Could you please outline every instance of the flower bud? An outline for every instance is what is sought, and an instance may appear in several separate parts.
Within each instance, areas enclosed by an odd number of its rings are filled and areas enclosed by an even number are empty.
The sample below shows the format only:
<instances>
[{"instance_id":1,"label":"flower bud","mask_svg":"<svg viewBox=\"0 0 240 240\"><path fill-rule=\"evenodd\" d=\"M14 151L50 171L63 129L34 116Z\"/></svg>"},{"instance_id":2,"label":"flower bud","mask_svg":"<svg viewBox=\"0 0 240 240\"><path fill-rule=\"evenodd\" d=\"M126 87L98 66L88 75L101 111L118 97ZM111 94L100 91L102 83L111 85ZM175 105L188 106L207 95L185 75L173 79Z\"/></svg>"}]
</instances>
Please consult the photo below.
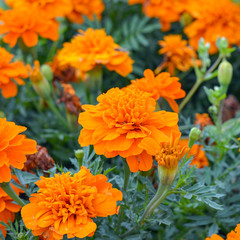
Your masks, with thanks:
<instances>
[{"instance_id":1,"label":"flower bud","mask_svg":"<svg viewBox=\"0 0 240 240\"><path fill-rule=\"evenodd\" d=\"M201 130L195 127L191 129L189 136L189 147L191 148L195 142L199 139L201 134Z\"/></svg>"},{"instance_id":2,"label":"flower bud","mask_svg":"<svg viewBox=\"0 0 240 240\"><path fill-rule=\"evenodd\" d=\"M45 77L40 70L40 65L38 61L36 61L35 60L33 69L30 69L30 79L32 83L32 85L37 94L44 99L50 98L49 97L51 92L51 88L49 83Z\"/></svg>"},{"instance_id":3,"label":"flower bud","mask_svg":"<svg viewBox=\"0 0 240 240\"><path fill-rule=\"evenodd\" d=\"M221 85L229 85L231 82L233 73L233 69L231 63L227 62L229 61L224 61L219 65L218 70L218 80Z\"/></svg>"},{"instance_id":4,"label":"flower bud","mask_svg":"<svg viewBox=\"0 0 240 240\"><path fill-rule=\"evenodd\" d=\"M50 82L53 80L53 74L52 70L50 66L46 64L45 64L41 66L41 71L45 78Z\"/></svg>"},{"instance_id":5,"label":"flower bud","mask_svg":"<svg viewBox=\"0 0 240 240\"><path fill-rule=\"evenodd\" d=\"M184 13L181 15L180 22L183 27L185 27L190 24L193 20L192 16L188 13Z\"/></svg>"},{"instance_id":6,"label":"flower bud","mask_svg":"<svg viewBox=\"0 0 240 240\"><path fill-rule=\"evenodd\" d=\"M218 112L218 110L216 106L210 106L208 110L210 114L214 114L215 116Z\"/></svg>"},{"instance_id":7,"label":"flower bud","mask_svg":"<svg viewBox=\"0 0 240 240\"><path fill-rule=\"evenodd\" d=\"M82 163L82 162L84 155L84 151L81 149L79 149L75 151L75 155L78 160L78 161Z\"/></svg>"},{"instance_id":8,"label":"flower bud","mask_svg":"<svg viewBox=\"0 0 240 240\"><path fill-rule=\"evenodd\" d=\"M6 116L4 112L0 111L0 118L6 118Z\"/></svg>"}]
</instances>

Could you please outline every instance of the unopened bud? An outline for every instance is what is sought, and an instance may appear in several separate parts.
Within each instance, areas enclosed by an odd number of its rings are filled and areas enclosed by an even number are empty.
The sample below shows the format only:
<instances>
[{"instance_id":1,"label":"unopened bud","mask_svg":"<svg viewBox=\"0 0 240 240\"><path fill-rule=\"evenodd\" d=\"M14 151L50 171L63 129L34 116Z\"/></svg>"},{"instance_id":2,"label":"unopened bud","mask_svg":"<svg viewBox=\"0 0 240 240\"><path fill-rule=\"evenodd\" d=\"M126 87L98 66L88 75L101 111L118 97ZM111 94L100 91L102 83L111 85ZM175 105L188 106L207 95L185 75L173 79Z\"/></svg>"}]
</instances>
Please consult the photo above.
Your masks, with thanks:
<instances>
[{"instance_id":1,"label":"unopened bud","mask_svg":"<svg viewBox=\"0 0 240 240\"><path fill-rule=\"evenodd\" d=\"M32 83L32 85L37 94L44 99L50 98L49 97L51 92L51 88L49 83L45 77L40 70L40 65L38 61L36 61L35 60L33 69L30 69L30 79Z\"/></svg>"},{"instance_id":2,"label":"unopened bud","mask_svg":"<svg viewBox=\"0 0 240 240\"><path fill-rule=\"evenodd\" d=\"M0 111L0 118L6 118L6 116L4 112Z\"/></svg>"},{"instance_id":3,"label":"unopened bud","mask_svg":"<svg viewBox=\"0 0 240 240\"><path fill-rule=\"evenodd\" d=\"M180 22L183 27L185 27L190 24L193 20L192 16L188 13L184 13L181 15Z\"/></svg>"},{"instance_id":4,"label":"unopened bud","mask_svg":"<svg viewBox=\"0 0 240 240\"><path fill-rule=\"evenodd\" d=\"M79 149L75 151L75 155L78 160L80 166L81 164L82 166L82 162L84 155L84 151L81 149Z\"/></svg>"},{"instance_id":5,"label":"unopened bud","mask_svg":"<svg viewBox=\"0 0 240 240\"><path fill-rule=\"evenodd\" d=\"M46 64L45 64L41 66L41 71L45 78L50 82L53 80L53 74L52 70L50 66Z\"/></svg>"},{"instance_id":6,"label":"unopened bud","mask_svg":"<svg viewBox=\"0 0 240 240\"><path fill-rule=\"evenodd\" d=\"M218 70L218 80L221 85L229 85L231 82L233 73L233 69L231 63L227 62L229 61L224 61L219 65Z\"/></svg>"},{"instance_id":7,"label":"unopened bud","mask_svg":"<svg viewBox=\"0 0 240 240\"><path fill-rule=\"evenodd\" d=\"M216 106L210 106L208 110L210 114L216 115L218 112L218 110Z\"/></svg>"},{"instance_id":8,"label":"unopened bud","mask_svg":"<svg viewBox=\"0 0 240 240\"><path fill-rule=\"evenodd\" d=\"M200 138L201 134L201 130L195 127L191 129L189 136L189 147L191 148L196 141Z\"/></svg>"}]
</instances>

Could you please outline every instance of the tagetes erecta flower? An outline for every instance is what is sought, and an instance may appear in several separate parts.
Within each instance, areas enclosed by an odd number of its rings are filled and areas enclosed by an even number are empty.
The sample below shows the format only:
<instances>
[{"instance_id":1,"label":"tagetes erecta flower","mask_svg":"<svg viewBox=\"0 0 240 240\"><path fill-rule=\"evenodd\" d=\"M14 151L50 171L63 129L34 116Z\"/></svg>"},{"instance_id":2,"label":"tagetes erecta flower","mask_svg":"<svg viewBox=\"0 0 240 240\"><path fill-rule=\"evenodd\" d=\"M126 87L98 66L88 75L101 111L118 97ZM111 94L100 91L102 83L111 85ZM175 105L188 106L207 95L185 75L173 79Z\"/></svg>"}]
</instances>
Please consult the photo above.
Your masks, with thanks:
<instances>
[{"instance_id":1,"label":"tagetes erecta flower","mask_svg":"<svg viewBox=\"0 0 240 240\"><path fill-rule=\"evenodd\" d=\"M114 88L111 89L105 94L100 95L96 100L99 102L96 106L92 105L83 105L84 112L79 114L79 122L83 127L80 133L79 140L80 145L83 146L94 145L95 152L99 155L104 155L109 158L119 155L127 160L129 167L132 172L137 172L138 170L145 171L151 169L153 161L152 157L142 148L138 146L144 138L148 137L154 139L157 143L166 142L169 140L171 130L177 130L178 115L175 113L171 113L164 111L154 112L156 103L154 99L150 97L150 94L142 91L132 86L124 89Z\"/></svg>"},{"instance_id":2,"label":"tagetes erecta flower","mask_svg":"<svg viewBox=\"0 0 240 240\"><path fill-rule=\"evenodd\" d=\"M231 45L235 44L240 46L240 34L239 30L240 20L240 6L236 4L230 0L210 0L208 1L203 1L204 3L202 5L202 1L194 1L197 6L192 9L193 10L189 9L189 14L193 13L194 17L196 18L191 24L186 27L184 31L188 35L190 45L194 47L197 51L198 47L198 42L201 37L211 44L210 49L210 53L213 54L218 51L215 43L218 37L226 37L230 44Z\"/></svg>"},{"instance_id":3,"label":"tagetes erecta flower","mask_svg":"<svg viewBox=\"0 0 240 240\"><path fill-rule=\"evenodd\" d=\"M67 16L70 21L75 22L80 24L84 22L84 20L83 16L87 16L90 20L94 20L94 14L98 19L99 20L101 19L101 15L104 9L105 8L102 0L80 0L82 1L76 0L70 0L72 4L72 10Z\"/></svg>"},{"instance_id":4,"label":"tagetes erecta flower","mask_svg":"<svg viewBox=\"0 0 240 240\"><path fill-rule=\"evenodd\" d=\"M232 230L229 234L228 232L226 240L239 240L240 238L240 224L238 224L234 231ZM208 237L204 240L224 240L223 238L216 234L214 234L210 237Z\"/></svg>"},{"instance_id":5,"label":"tagetes erecta flower","mask_svg":"<svg viewBox=\"0 0 240 240\"><path fill-rule=\"evenodd\" d=\"M0 88L2 91L2 95L6 98L13 97L17 95L17 87L16 83L20 85L24 85L25 84L22 78L27 78L28 76L28 72L26 68L23 63L19 61L11 62L13 57L13 55L8 52L3 48L0 47Z\"/></svg>"},{"instance_id":6,"label":"tagetes erecta flower","mask_svg":"<svg viewBox=\"0 0 240 240\"><path fill-rule=\"evenodd\" d=\"M204 168L205 166L209 166L209 163L204 151L203 150L202 151L203 147L202 145L194 144L191 149L188 156L193 156L193 158L190 164L191 166L196 165L197 168ZM180 144L183 146L188 146L189 140L190 139L188 139L182 138L184 139L180 139Z\"/></svg>"},{"instance_id":7,"label":"tagetes erecta flower","mask_svg":"<svg viewBox=\"0 0 240 240\"><path fill-rule=\"evenodd\" d=\"M240 138L237 139L240 141ZM240 149L239 147L239 151L240 153Z\"/></svg>"},{"instance_id":8,"label":"tagetes erecta flower","mask_svg":"<svg viewBox=\"0 0 240 240\"><path fill-rule=\"evenodd\" d=\"M0 183L5 182L9 182L11 179L11 173L10 166L21 170L24 166L24 162L26 162L26 154L32 154L37 151L36 146L36 141L29 139L24 135L19 134L23 132L28 128L21 126L15 125L15 123L6 121L4 118L0 118Z\"/></svg>"},{"instance_id":9,"label":"tagetes erecta flower","mask_svg":"<svg viewBox=\"0 0 240 240\"><path fill-rule=\"evenodd\" d=\"M160 181L162 185L168 185L172 183L176 176L178 167L178 164L180 160L189 150L188 146L184 146L179 143L179 140L182 134L178 131L172 131L171 136L168 142L166 142L159 144L154 139L147 137L143 139L139 146L140 147L146 150L148 154L155 156L155 158L158 163L158 169L159 173Z\"/></svg>"},{"instance_id":10,"label":"tagetes erecta flower","mask_svg":"<svg viewBox=\"0 0 240 240\"><path fill-rule=\"evenodd\" d=\"M195 125L200 125L201 130L203 130L203 128L209 125L213 125L213 123L211 119L207 113L199 114L198 112L195 116Z\"/></svg>"},{"instance_id":11,"label":"tagetes erecta flower","mask_svg":"<svg viewBox=\"0 0 240 240\"><path fill-rule=\"evenodd\" d=\"M173 110L173 111L178 112L178 105L175 100L175 99L179 99L185 97L186 93L182 88L181 90L181 84L178 77L172 77L171 78L170 73L164 72L160 73L156 77L152 70L148 69L144 71L144 78L133 80L131 82L133 86L141 90L149 93L151 97L157 100L161 97L167 100L167 101Z\"/></svg>"},{"instance_id":12,"label":"tagetes erecta flower","mask_svg":"<svg viewBox=\"0 0 240 240\"><path fill-rule=\"evenodd\" d=\"M6 3L12 8L22 8L33 9L37 9L45 14L51 18L64 16L72 11L72 4L70 0L50 0L52 1L46 0L6 0Z\"/></svg>"},{"instance_id":13,"label":"tagetes erecta flower","mask_svg":"<svg viewBox=\"0 0 240 240\"><path fill-rule=\"evenodd\" d=\"M193 48L187 45L187 41L186 40L182 40L182 36L180 35L169 35L164 37L164 40L162 40L158 42L161 47L163 47L159 50L159 54L164 54L164 61L161 65L161 69L166 68L172 75L174 75L176 69L184 72L190 69L194 65L193 60L197 58L197 55ZM200 64L200 60L196 60L196 64Z\"/></svg>"},{"instance_id":14,"label":"tagetes erecta flower","mask_svg":"<svg viewBox=\"0 0 240 240\"><path fill-rule=\"evenodd\" d=\"M7 193L4 192L0 186L0 222L3 222L7 224L9 223L9 219L12 223L14 221L16 212L20 211L21 207L22 206L16 205L18 204L13 203L13 199L8 196ZM23 192L22 190L16 187L12 184L11 185L11 186L17 195L19 196L20 193ZM0 224L0 228L5 238L6 236L6 227ZM16 182L17 180L17 179L14 175L13 177Z\"/></svg>"},{"instance_id":15,"label":"tagetes erecta flower","mask_svg":"<svg viewBox=\"0 0 240 240\"><path fill-rule=\"evenodd\" d=\"M112 184L107 182L107 176L100 174L93 176L88 169L82 167L80 171L72 176L68 173L63 173L62 175L56 174L55 177L47 178L42 177L36 184L39 188L38 192L32 195L30 199L30 203L23 207L21 212L23 220L27 228L32 230L33 235L38 236L42 236L49 240L63 239L63 235L67 234L68 238L79 237L77 238L82 238L93 235L97 227L92 218L101 217L105 217L116 214L118 210L117 201L122 200L122 192L112 187Z\"/></svg>"},{"instance_id":16,"label":"tagetes erecta flower","mask_svg":"<svg viewBox=\"0 0 240 240\"><path fill-rule=\"evenodd\" d=\"M58 39L58 28L59 24L54 20L45 16L42 12L33 9L31 10L24 8L16 9L12 9L4 11L0 14L0 34L4 34L3 41L13 47L16 45L18 39L21 39L27 47L32 47L38 44L38 36L49 39L54 41Z\"/></svg>"},{"instance_id":17,"label":"tagetes erecta flower","mask_svg":"<svg viewBox=\"0 0 240 240\"><path fill-rule=\"evenodd\" d=\"M132 63L133 65L133 60L129 57L129 53L116 44L111 36L107 36L103 29L94 30L90 28L85 31L79 30L80 34L76 36L72 39L71 43L65 43L63 48L58 55L58 59L61 65L68 64L82 71L83 72L87 72L93 69L99 65L105 65L107 69L111 71L115 71L122 76L126 76L133 71Z\"/></svg>"}]
</instances>

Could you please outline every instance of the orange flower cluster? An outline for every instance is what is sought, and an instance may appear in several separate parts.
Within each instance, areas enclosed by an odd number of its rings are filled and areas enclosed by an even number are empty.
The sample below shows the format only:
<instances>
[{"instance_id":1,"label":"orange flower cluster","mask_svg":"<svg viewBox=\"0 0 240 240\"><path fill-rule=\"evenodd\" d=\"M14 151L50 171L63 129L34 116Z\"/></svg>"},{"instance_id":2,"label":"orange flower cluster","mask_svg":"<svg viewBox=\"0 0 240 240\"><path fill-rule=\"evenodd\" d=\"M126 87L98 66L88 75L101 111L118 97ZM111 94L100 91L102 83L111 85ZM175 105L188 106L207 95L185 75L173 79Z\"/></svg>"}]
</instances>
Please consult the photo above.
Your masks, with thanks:
<instances>
[{"instance_id":1,"label":"orange flower cluster","mask_svg":"<svg viewBox=\"0 0 240 240\"><path fill-rule=\"evenodd\" d=\"M104 9L104 5L102 0L80 0L82 1L76 0L71 0L72 6L73 7L72 10L67 16L70 21L75 22L80 24L84 22L83 16L87 16L89 19L93 20L93 16L96 15L97 19L101 19L101 15Z\"/></svg>"},{"instance_id":2,"label":"orange flower cluster","mask_svg":"<svg viewBox=\"0 0 240 240\"><path fill-rule=\"evenodd\" d=\"M98 65L105 65L109 71L115 71L122 76L126 76L132 72L132 68L133 60L129 56L129 54L118 45L116 44L111 36L107 36L104 29L92 30L94 29L88 28L85 33L81 30L78 31L81 33L72 39L71 43L65 43L63 48L58 55L58 59L61 65L68 64L82 71L83 72L87 72L93 69Z\"/></svg>"},{"instance_id":3,"label":"orange flower cluster","mask_svg":"<svg viewBox=\"0 0 240 240\"><path fill-rule=\"evenodd\" d=\"M162 31L167 31L171 28L171 23L179 21L180 18L182 13L183 13L188 2L188 0L129 0L129 4L143 3L143 11L148 17L157 18L160 20Z\"/></svg>"},{"instance_id":4,"label":"orange flower cluster","mask_svg":"<svg viewBox=\"0 0 240 240\"><path fill-rule=\"evenodd\" d=\"M209 166L209 163L204 151L202 150L203 146L202 145L194 144L191 149L188 156L193 156L193 158L190 164L191 166L196 165L197 168L204 168L205 166ZM188 146L189 140L187 139L180 139L180 144L183 146Z\"/></svg>"},{"instance_id":5,"label":"orange flower cluster","mask_svg":"<svg viewBox=\"0 0 240 240\"><path fill-rule=\"evenodd\" d=\"M58 39L58 23L54 20L37 9L31 9L31 11L27 8L15 8L1 12L0 17L0 23L1 21L0 30L0 34L4 34L3 41L13 47L16 45L18 39L21 39L27 47L31 47L35 46L38 42L38 35L44 38L50 39L54 41Z\"/></svg>"},{"instance_id":6,"label":"orange flower cluster","mask_svg":"<svg viewBox=\"0 0 240 240\"><path fill-rule=\"evenodd\" d=\"M187 10L195 19L191 24L186 27L184 31L187 35L190 40L190 45L197 49L198 49L198 42L201 37L211 44L210 53L213 54L218 51L215 43L218 37L226 37L231 45L235 44L240 46L240 34L239 30L240 20L240 6L234 3L230 0L210 0L208 1L191 1L195 4L190 4L187 8Z\"/></svg>"},{"instance_id":7,"label":"orange flower cluster","mask_svg":"<svg viewBox=\"0 0 240 240\"><path fill-rule=\"evenodd\" d=\"M139 146L143 139L147 137L154 139L158 144L169 141L171 130L178 130L177 121L178 123L178 115L175 113L171 113L164 111L154 112L155 108L156 102L153 98L151 98L149 93L141 91L133 86L121 89L115 88L110 89L106 94L100 95L97 99L99 103L96 106L92 105L84 105L83 108L85 112L79 114L79 123L83 126L79 138L79 142L81 146L86 146L93 144L96 153L100 155L102 154L108 157L113 157L119 155L126 159L130 169L133 173L139 170L144 171L151 169L153 161L152 156Z\"/></svg>"},{"instance_id":8,"label":"orange flower cluster","mask_svg":"<svg viewBox=\"0 0 240 240\"><path fill-rule=\"evenodd\" d=\"M169 73L165 72L159 74L155 77L154 73L149 69L148 69L144 71L144 78L133 80L131 82L133 86L145 92L148 92L151 96L153 99L157 100L161 97L167 100L167 101L171 107L175 112L178 112L178 105L175 100L175 99L179 99L185 97L185 91L181 89L181 83L179 82L179 78L175 77L171 77Z\"/></svg>"},{"instance_id":9,"label":"orange flower cluster","mask_svg":"<svg viewBox=\"0 0 240 240\"><path fill-rule=\"evenodd\" d=\"M27 139L25 135L19 135L28 128L22 126L18 126L11 122L7 122L6 119L0 118L0 183L5 182L9 182L11 179L11 173L10 166L20 169L24 168L24 162L26 162L26 154L32 154L37 151L36 146L36 141L29 139Z\"/></svg>"},{"instance_id":10,"label":"orange flower cluster","mask_svg":"<svg viewBox=\"0 0 240 240\"><path fill-rule=\"evenodd\" d=\"M112 184L107 182L107 177L100 174L93 176L88 169L82 167L80 171L72 176L68 173L64 173L61 175L56 174L55 177L49 178L40 177L42 178L36 183L39 188L38 192L32 195L30 199L30 203L23 207L21 212L23 220L27 228L32 230L33 235L38 236L42 236L49 240L62 239L63 235L67 234L69 238L77 237L82 238L93 235L97 227L92 218L99 217L105 217L116 214L118 212L118 208L116 202L122 200L122 192L112 187Z\"/></svg>"},{"instance_id":11,"label":"orange flower cluster","mask_svg":"<svg viewBox=\"0 0 240 240\"><path fill-rule=\"evenodd\" d=\"M190 69L194 64L193 59L197 59L197 55L195 51L189 46L187 46L187 42L186 40L182 40L182 36L180 35L169 35L164 37L164 40L159 41L159 45L162 47L159 51L159 54L164 54L165 59L164 60L163 64L161 64L161 69L166 68L173 76L175 73L175 69L177 69L184 72ZM198 64L200 63L199 60L195 63Z\"/></svg>"},{"instance_id":12,"label":"orange flower cluster","mask_svg":"<svg viewBox=\"0 0 240 240\"><path fill-rule=\"evenodd\" d=\"M3 48L0 47L0 89L2 89L2 95L6 98L13 97L17 95L17 87L16 83L20 85L24 85L25 84L22 78L26 78L28 77L28 73L26 68L22 62L18 61L11 63L13 56L13 55L8 52Z\"/></svg>"},{"instance_id":13,"label":"orange flower cluster","mask_svg":"<svg viewBox=\"0 0 240 240\"><path fill-rule=\"evenodd\" d=\"M235 229L234 231L232 230L229 234L228 232L227 239L225 240L239 240L240 238L240 224L238 224ZM214 234L210 237L208 237L204 240L224 240L223 238L216 234Z\"/></svg>"},{"instance_id":14,"label":"orange flower cluster","mask_svg":"<svg viewBox=\"0 0 240 240\"><path fill-rule=\"evenodd\" d=\"M52 1L46 0L6 0L6 2L11 8L15 8L17 9L21 8L30 9L37 9L42 12L47 16L51 17L51 18L64 16L72 11L72 4L70 0L50 0Z\"/></svg>"},{"instance_id":15,"label":"orange flower cluster","mask_svg":"<svg viewBox=\"0 0 240 240\"><path fill-rule=\"evenodd\" d=\"M14 221L15 217L15 213L19 211L21 208L21 206L17 205L12 202L13 200L3 191L1 187L0 188L0 222L3 222L7 224L9 223L9 219L12 223ZM23 191L18 188L16 188L12 183L11 186L13 188L17 195L18 195ZM6 236L6 227L0 224L0 228L5 238ZM14 177L16 176L13 176L15 180L18 180Z\"/></svg>"},{"instance_id":16,"label":"orange flower cluster","mask_svg":"<svg viewBox=\"0 0 240 240\"><path fill-rule=\"evenodd\" d=\"M196 117L195 121L195 125L200 125L201 130L203 130L203 128L209 125L213 125L213 123L211 119L207 113L200 114L198 113L194 116Z\"/></svg>"}]
</instances>

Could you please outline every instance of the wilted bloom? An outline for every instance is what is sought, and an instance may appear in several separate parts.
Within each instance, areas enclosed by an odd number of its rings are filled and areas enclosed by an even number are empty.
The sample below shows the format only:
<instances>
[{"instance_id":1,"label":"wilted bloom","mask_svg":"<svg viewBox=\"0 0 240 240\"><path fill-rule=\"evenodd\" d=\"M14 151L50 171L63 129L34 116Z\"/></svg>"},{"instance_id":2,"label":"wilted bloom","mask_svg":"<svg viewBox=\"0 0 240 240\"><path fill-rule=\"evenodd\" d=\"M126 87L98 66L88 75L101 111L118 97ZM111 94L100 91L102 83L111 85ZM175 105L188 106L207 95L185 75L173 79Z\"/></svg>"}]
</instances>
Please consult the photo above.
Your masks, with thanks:
<instances>
[{"instance_id":1,"label":"wilted bloom","mask_svg":"<svg viewBox=\"0 0 240 240\"><path fill-rule=\"evenodd\" d=\"M179 141L181 134L179 131L172 131L171 134L170 141L159 144L152 138L146 137L138 146L146 150L148 154L155 156L155 158L158 163L158 169L160 181L162 185L170 185L174 180L176 176L178 167L178 164L180 160L189 150L188 146L182 146L179 142Z\"/></svg>"},{"instance_id":2,"label":"wilted bloom","mask_svg":"<svg viewBox=\"0 0 240 240\"><path fill-rule=\"evenodd\" d=\"M104 9L104 5L102 0L80 0L82 1L76 0L70 0L72 4L73 7L71 12L67 15L68 19L73 22L80 23L80 24L84 22L84 20L83 16L87 16L88 18L92 20L94 19L94 14L99 20L101 19L101 15Z\"/></svg>"},{"instance_id":3,"label":"wilted bloom","mask_svg":"<svg viewBox=\"0 0 240 240\"><path fill-rule=\"evenodd\" d=\"M229 41L230 45L237 44L235 45L240 45L240 34L239 30L240 20L240 6L236 4L230 0L211 0L207 1L189 1L195 4L191 4L192 10L188 5L188 10L190 14L192 14L195 19L191 24L186 27L184 31L187 35L189 39L190 45L194 47L197 51L198 47L198 43L199 39L203 37L205 41L211 43L210 49L210 53L213 54L218 51L215 43L218 37L225 37Z\"/></svg>"},{"instance_id":4,"label":"wilted bloom","mask_svg":"<svg viewBox=\"0 0 240 240\"><path fill-rule=\"evenodd\" d=\"M38 35L44 38L50 39L54 41L58 39L58 23L54 20L45 16L43 13L37 10L31 9L31 11L27 8L17 8L4 11L0 14L0 34L4 34L3 41L13 47L16 45L18 39L21 39L27 47L32 47L38 44Z\"/></svg>"},{"instance_id":5,"label":"wilted bloom","mask_svg":"<svg viewBox=\"0 0 240 240\"><path fill-rule=\"evenodd\" d=\"M179 82L179 78L175 77L171 77L169 73L165 72L158 74L155 78L155 76L152 70L148 69L144 71L144 78L139 79L131 81L132 85L137 88L141 90L149 93L151 97L157 100L161 97L167 100L167 101L171 107L175 112L178 112L178 105L175 100L175 99L179 99L184 97L185 95L185 91L181 89L181 83Z\"/></svg>"},{"instance_id":6,"label":"wilted bloom","mask_svg":"<svg viewBox=\"0 0 240 240\"><path fill-rule=\"evenodd\" d=\"M13 222L15 218L15 213L21 210L21 206L17 205L18 204L13 203L13 199L9 197L7 193L6 194L0 186L0 222L3 222L7 224L9 223L9 221ZM17 195L18 195L23 191L11 184L11 186ZM6 227L0 224L0 229L5 237L6 237ZM13 177L17 182L17 179L14 175Z\"/></svg>"},{"instance_id":7,"label":"wilted bloom","mask_svg":"<svg viewBox=\"0 0 240 240\"><path fill-rule=\"evenodd\" d=\"M55 163L51 156L48 153L48 152L47 148L37 145L37 152L33 154L25 156L27 157L27 161L24 164L24 165L23 171L27 171L30 172L34 169L36 169L38 168L42 170L47 170L51 168L55 165Z\"/></svg>"},{"instance_id":8,"label":"wilted bloom","mask_svg":"<svg viewBox=\"0 0 240 240\"><path fill-rule=\"evenodd\" d=\"M36 152L36 141L29 139L24 135L19 134L28 128L21 126L15 125L15 123L6 121L6 119L0 118L0 183L5 182L9 182L11 179L11 172L10 167L21 169L24 167L24 162L26 162L26 154L32 154Z\"/></svg>"},{"instance_id":9,"label":"wilted bloom","mask_svg":"<svg viewBox=\"0 0 240 240\"><path fill-rule=\"evenodd\" d=\"M72 9L72 5L70 0L23 0L6 0L6 2L10 7L14 8L18 8L36 9L43 12L46 15L52 18L57 17L65 16L66 14L70 13Z\"/></svg>"},{"instance_id":10,"label":"wilted bloom","mask_svg":"<svg viewBox=\"0 0 240 240\"><path fill-rule=\"evenodd\" d=\"M132 72L132 68L133 60L129 57L129 53L116 44L111 36L107 36L104 29L100 29L94 30L90 28L85 31L79 30L80 34L76 36L72 39L71 43L65 43L63 48L58 55L58 59L61 65L68 64L82 71L83 72L87 72L93 69L99 65L105 65L107 69L111 71L115 71L122 76L126 76Z\"/></svg>"},{"instance_id":11,"label":"wilted bloom","mask_svg":"<svg viewBox=\"0 0 240 240\"><path fill-rule=\"evenodd\" d=\"M82 106L80 102L80 98L75 94L75 90L73 89L72 85L68 84L62 84L63 90L62 95L61 93L61 97L59 101L60 102L64 102L66 106L66 110L71 114L77 115L81 112L83 111Z\"/></svg>"},{"instance_id":12,"label":"wilted bloom","mask_svg":"<svg viewBox=\"0 0 240 240\"><path fill-rule=\"evenodd\" d=\"M143 4L143 11L148 17L157 18L160 20L162 31L167 31L171 28L171 23L179 21L182 13L185 9L185 5L187 4L188 0L146 0Z\"/></svg>"},{"instance_id":13,"label":"wilted bloom","mask_svg":"<svg viewBox=\"0 0 240 240\"><path fill-rule=\"evenodd\" d=\"M115 188L112 188L112 184L107 182L107 177L100 174L93 176L88 169L82 167L80 171L72 176L68 173L58 174L51 178L45 178L43 177L36 183L39 188L38 192L32 195L30 199L30 203L23 207L21 212L23 220L27 228L32 230L33 235L38 236L42 236L50 240L59 239L63 239L63 235L67 234L68 238L79 237L77 238L82 238L93 235L97 227L92 218L101 217L105 217L116 214L118 210L117 201L122 200L122 193Z\"/></svg>"},{"instance_id":14,"label":"wilted bloom","mask_svg":"<svg viewBox=\"0 0 240 240\"><path fill-rule=\"evenodd\" d=\"M55 57L51 63L48 64L52 67L51 68L53 73L53 82L58 81L56 82L64 83L75 82L79 82L80 77L81 78L84 79L84 75L82 75L80 70L76 69L70 65L69 64L61 65L59 62L57 57Z\"/></svg>"},{"instance_id":15,"label":"wilted bloom","mask_svg":"<svg viewBox=\"0 0 240 240\"><path fill-rule=\"evenodd\" d=\"M209 166L209 163L204 151L202 145L194 144L190 150L188 157L193 156L193 158L190 164L191 166L196 165L197 168L204 168L205 166ZM180 144L183 146L188 146L189 142L189 140L185 138L181 139L180 140Z\"/></svg>"},{"instance_id":16,"label":"wilted bloom","mask_svg":"<svg viewBox=\"0 0 240 240\"><path fill-rule=\"evenodd\" d=\"M191 47L187 45L187 41L186 40L182 40L182 36L180 35L169 35L164 37L164 40L162 40L158 42L161 47L163 47L159 50L159 54L164 54L164 62L160 65L161 67L160 71L165 68L173 75L175 74L175 70L177 69L184 72L190 69L194 64L193 59L197 59L197 55L195 51ZM196 60L196 64L200 64L200 60Z\"/></svg>"},{"instance_id":17,"label":"wilted bloom","mask_svg":"<svg viewBox=\"0 0 240 240\"><path fill-rule=\"evenodd\" d=\"M211 119L207 113L203 113L203 114L196 113L195 118L195 125L200 125L201 130L205 127L209 125L213 125L213 123Z\"/></svg>"},{"instance_id":18,"label":"wilted bloom","mask_svg":"<svg viewBox=\"0 0 240 240\"><path fill-rule=\"evenodd\" d=\"M39 61L34 61L34 65L33 68L29 67L28 69L30 73L30 79L32 83L32 85L37 94L43 98L43 99L47 99L50 95L51 91L51 87L48 81L42 73L40 68L40 64Z\"/></svg>"},{"instance_id":19,"label":"wilted bloom","mask_svg":"<svg viewBox=\"0 0 240 240\"><path fill-rule=\"evenodd\" d=\"M118 155L126 159L131 171L136 173L138 170L145 171L151 169L153 161L152 156L139 146L142 140L147 137L154 139L157 143L170 141L169 140L171 130L177 130L178 114L162 111L154 112L156 103L154 99L150 97L150 94L142 91L132 86L124 89L114 88L111 89L105 94L100 95L97 99L99 103L96 106L92 105L83 105L84 112L79 114L79 122L83 127L80 133L79 140L80 145L83 146L94 145L95 152L99 155L104 155L107 157L114 157Z\"/></svg>"},{"instance_id":20,"label":"wilted bloom","mask_svg":"<svg viewBox=\"0 0 240 240\"><path fill-rule=\"evenodd\" d=\"M28 73L26 68L23 63L19 61L11 62L13 57L13 55L8 52L3 48L0 47L0 89L2 89L2 95L6 98L12 97L16 96L17 92L17 87L16 83L20 85L24 85L25 84L22 78L26 78L28 77Z\"/></svg>"}]
</instances>

